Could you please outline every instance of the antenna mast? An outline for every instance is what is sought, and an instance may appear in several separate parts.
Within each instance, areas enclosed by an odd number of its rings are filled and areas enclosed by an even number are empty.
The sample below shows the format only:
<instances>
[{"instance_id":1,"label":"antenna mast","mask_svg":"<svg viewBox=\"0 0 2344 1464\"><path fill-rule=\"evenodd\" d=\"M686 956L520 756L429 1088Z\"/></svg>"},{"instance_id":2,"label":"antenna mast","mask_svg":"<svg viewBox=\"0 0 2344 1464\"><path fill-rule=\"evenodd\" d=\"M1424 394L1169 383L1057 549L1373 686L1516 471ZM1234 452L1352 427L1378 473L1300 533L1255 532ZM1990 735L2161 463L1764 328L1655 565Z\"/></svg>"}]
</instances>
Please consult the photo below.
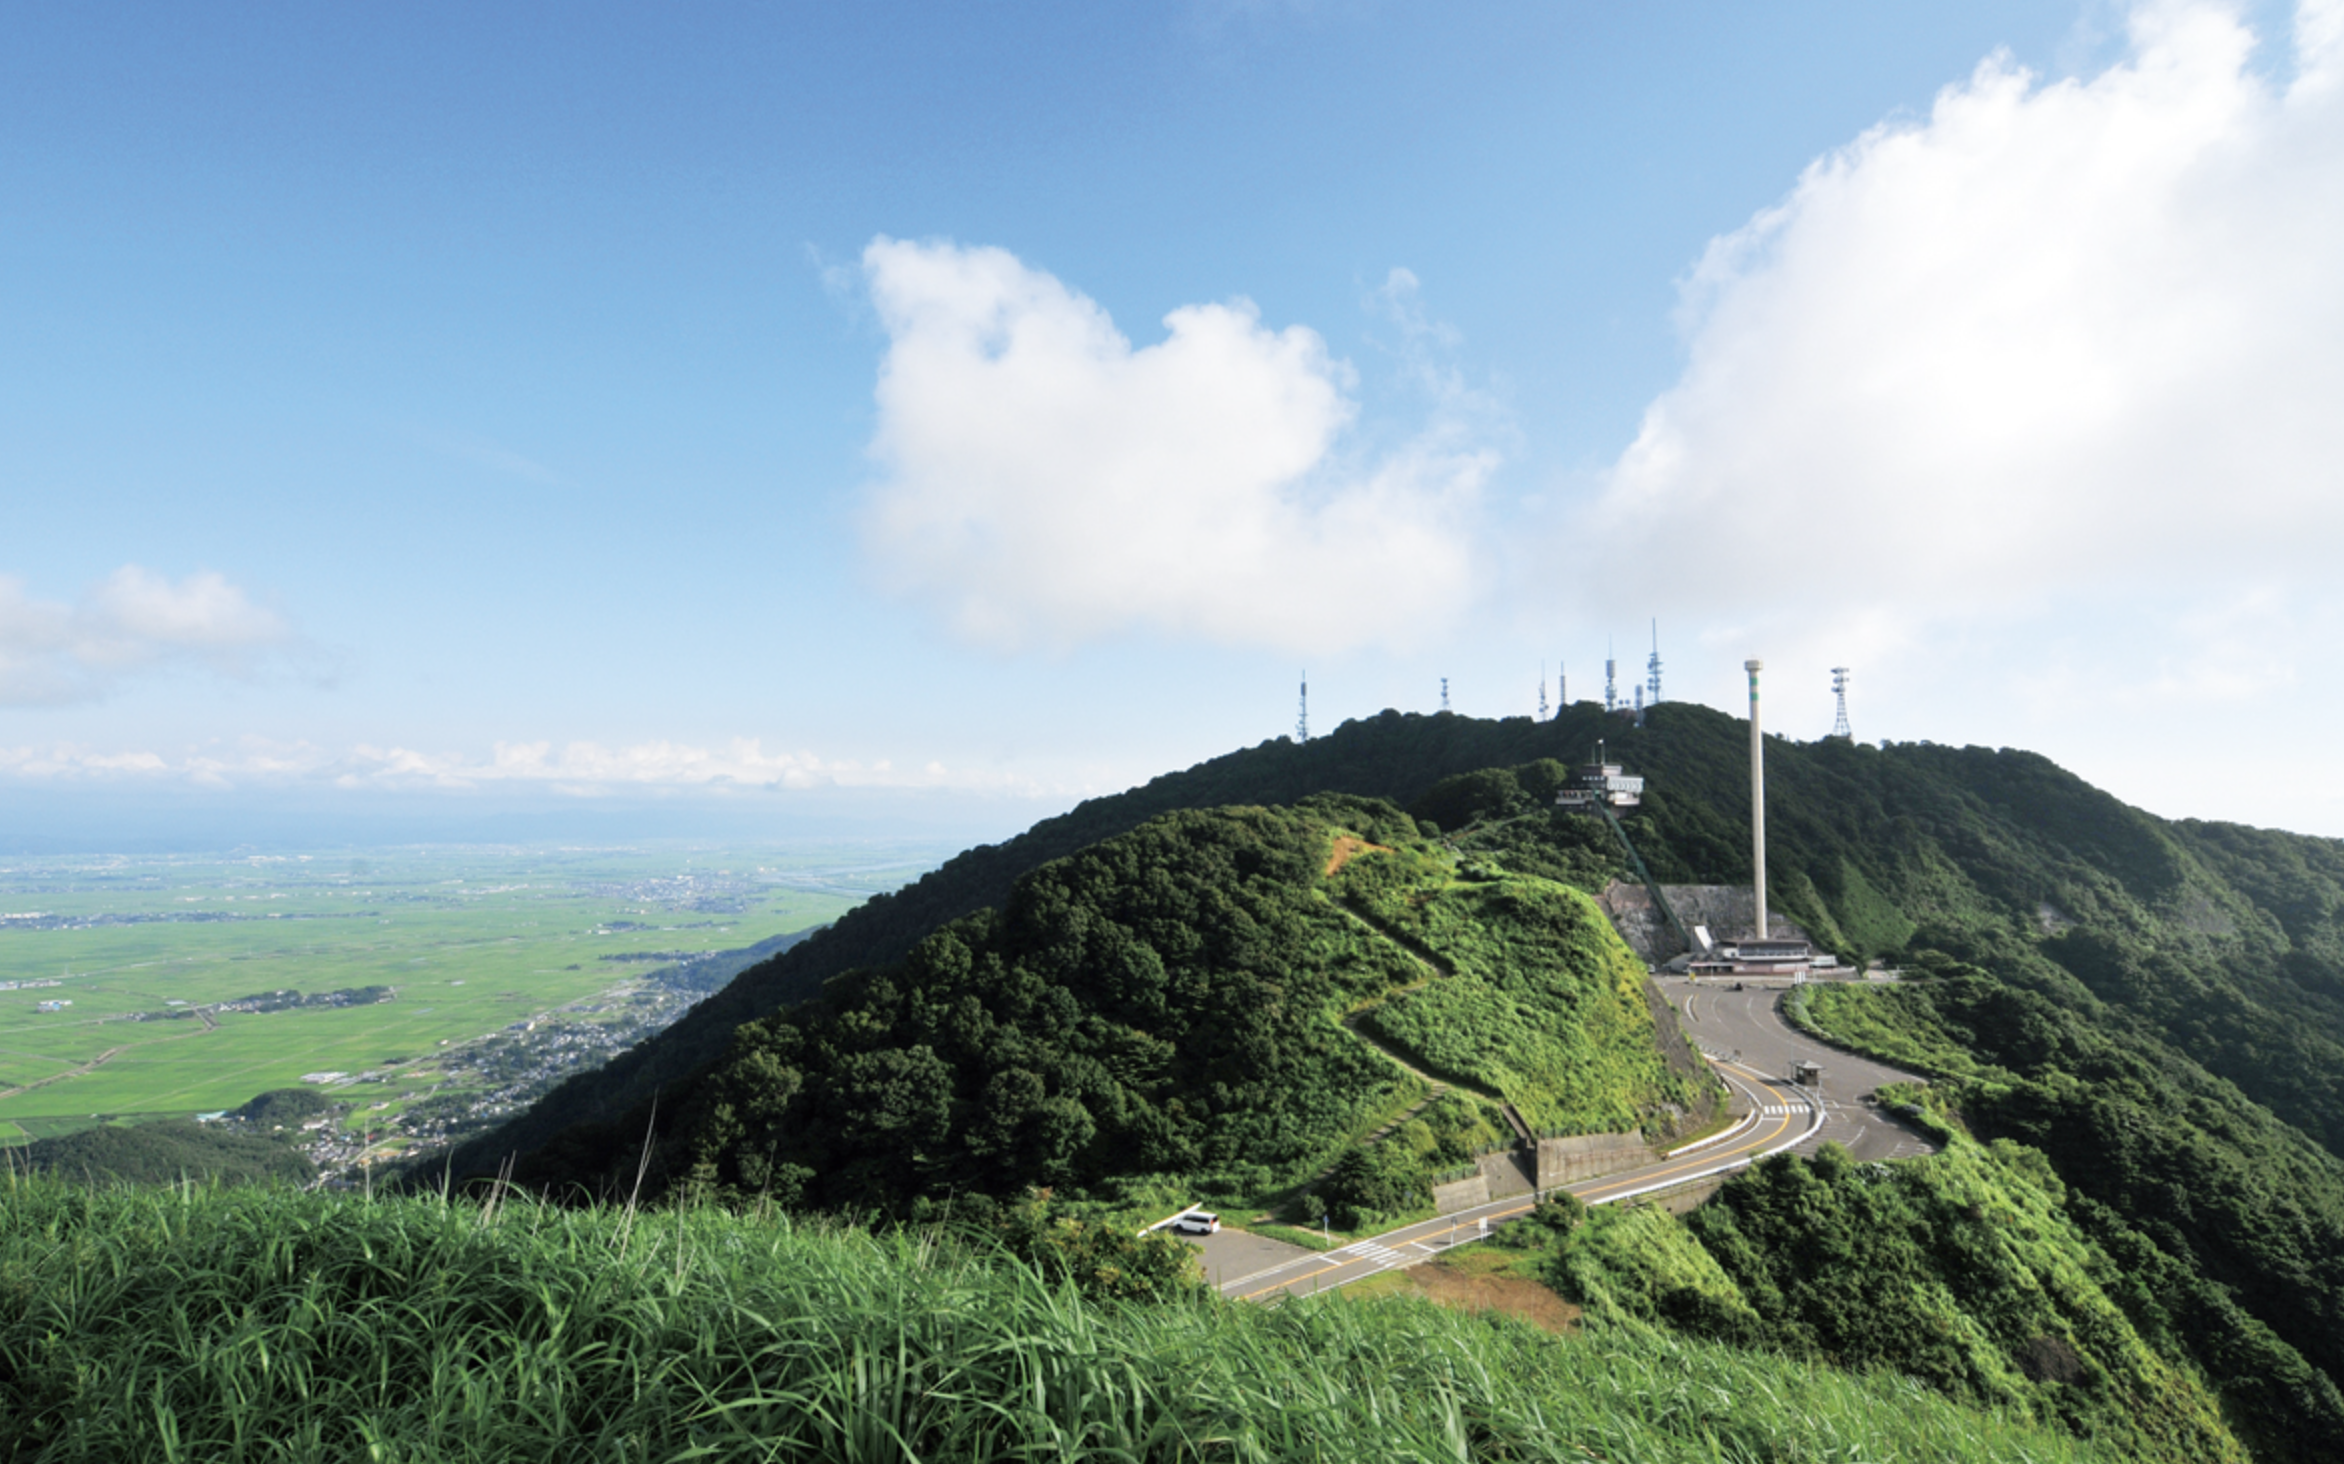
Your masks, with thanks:
<instances>
[{"instance_id":1,"label":"antenna mast","mask_svg":"<svg viewBox=\"0 0 2344 1464\"><path fill-rule=\"evenodd\" d=\"M1549 707L1544 666L1542 661L1539 682L1537 719L1541 721L1547 720L1549 716Z\"/></svg>"},{"instance_id":2,"label":"antenna mast","mask_svg":"<svg viewBox=\"0 0 2344 1464\"><path fill-rule=\"evenodd\" d=\"M1440 678L1441 690L1440 710L1445 713L1450 711L1449 679L1445 676Z\"/></svg>"},{"instance_id":3,"label":"antenna mast","mask_svg":"<svg viewBox=\"0 0 2344 1464\"><path fill-rule=\"evenodd\" d=\"M1607 658L1605 664L1605 685L1604 704L1607 712L1617 710L1619 703L1616 691L1616 661L1613 657L1611 645L1607 638Z\"/></svg>"},{"instance_id":4,"label":"antenna mast","mask_svg":"<svg viewBox=\"0 0 2344 1464\"><path fill-rule=\"evenodd\" d=\"M1306 743L1310 740L1309 735L1307 700L1307 671L1302 673L1299 711L1295 737L1297 743Z\"/></svg>"},{"instance_id":5,"label":"antenna mast","mask_svg":"<svg viewBox=\"0 0 2344 1464\"><path fill-rule=\"evenodd\" d=\"M1646 705L1658 705L1662 699L1662 664L1657 645L1657 618L1652 621L1653 650L1649 659L1646 687Z\"/></svg>"},{"instance_id":6,"label":"antenna mast","mask_svg":"<svg viewBox=\"0 0 2344 1464\"><path fill-rule=\"evenodd\" d=\"M1852 729L1849 721L1846 696L1848 680L1851 674L1849 668L1839 667L1832 670L1834 691L1837 698L1837 715L1831 736L1852 741Z\"/></svg>"}]
</instances>

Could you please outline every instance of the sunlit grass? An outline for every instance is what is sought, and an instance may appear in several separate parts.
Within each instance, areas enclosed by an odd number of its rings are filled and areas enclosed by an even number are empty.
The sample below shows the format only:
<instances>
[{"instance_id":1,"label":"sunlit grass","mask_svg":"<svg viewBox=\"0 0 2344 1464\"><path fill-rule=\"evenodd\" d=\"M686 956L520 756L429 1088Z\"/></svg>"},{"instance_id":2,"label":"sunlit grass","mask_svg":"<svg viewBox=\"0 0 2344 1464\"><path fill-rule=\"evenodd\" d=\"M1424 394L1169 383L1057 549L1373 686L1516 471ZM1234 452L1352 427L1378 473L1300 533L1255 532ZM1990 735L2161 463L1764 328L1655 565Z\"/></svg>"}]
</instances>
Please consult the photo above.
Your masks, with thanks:
<instances>
[{"instance_id":1,"label":"sunlit grass","mask_svg":"<svg viewBox=\"0 0 2344 1464\"><path fill-rule=\"evenodd\" d=\"M1006 1257L935 1237L703 1210L649 1214L201 1189L91 1191L22 1180L0 1188L0 1458L58 1460L512 1459L1051 1460L2062 1460L2092 1457L2079 1445L1959 1409L1895 1379L1856 1379L1756 1355L1645 1337L1593 1344L1406 1301L1261 1308L1209 1299L1151 1306L1102 1306Z\"/></svg>"}]
</instances>

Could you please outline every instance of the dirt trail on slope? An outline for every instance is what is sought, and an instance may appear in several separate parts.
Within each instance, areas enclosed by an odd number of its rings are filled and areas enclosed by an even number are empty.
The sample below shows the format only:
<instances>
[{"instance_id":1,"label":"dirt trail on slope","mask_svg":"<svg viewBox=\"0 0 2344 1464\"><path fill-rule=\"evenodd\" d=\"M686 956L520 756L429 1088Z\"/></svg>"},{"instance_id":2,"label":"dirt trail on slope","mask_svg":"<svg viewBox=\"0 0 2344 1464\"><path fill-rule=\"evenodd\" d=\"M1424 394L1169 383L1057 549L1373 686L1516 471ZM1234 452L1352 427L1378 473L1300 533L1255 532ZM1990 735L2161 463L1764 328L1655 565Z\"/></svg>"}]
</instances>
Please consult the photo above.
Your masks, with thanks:
<instances>
[{"instance_id":1,"label":"dirt trail on slope","mask_svg":"<svg viewBox=\"0 0 2344 1464\"><path fill-rule=\"evenodd\" d=\"M1549 1332L1561 1334L1577 1331L1581 1309L1544 1286L1523 1276L1469 1269L1473 1260L1462 1256L1456 1262L1437 1260L1388 1274L1400 1280L1374 1285L1377 1294L1416 1294L1445 1307L1468 1312L1497 1312L1522 1319Z\"/></svg>"},{"instance_id":2,"label":"dirt trail on slope","mask_svg":"<svg viewBox=\"0 0 2344 1464\"><path fill-rule=\"evenodd\" d=\"M1368 852L1393 852L1389 847L1375 844L1352 835L1341 835L1336 839L1323 873L1325 877L1333 877L1352 859L1360 854Z\"/></svg>"}]
</instances>

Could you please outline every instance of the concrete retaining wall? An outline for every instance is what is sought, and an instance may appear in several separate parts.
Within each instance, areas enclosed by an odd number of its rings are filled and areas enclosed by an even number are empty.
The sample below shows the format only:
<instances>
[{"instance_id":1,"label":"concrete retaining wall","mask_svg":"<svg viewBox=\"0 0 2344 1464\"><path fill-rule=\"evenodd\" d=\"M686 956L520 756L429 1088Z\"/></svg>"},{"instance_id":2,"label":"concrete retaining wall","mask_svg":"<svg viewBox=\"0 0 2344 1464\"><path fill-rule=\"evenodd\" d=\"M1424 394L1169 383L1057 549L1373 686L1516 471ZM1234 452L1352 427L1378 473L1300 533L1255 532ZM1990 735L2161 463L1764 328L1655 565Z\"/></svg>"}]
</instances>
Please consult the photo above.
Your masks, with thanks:
<instances>
[{"instance_id":1,"label":"concrete retaining wall","mask_svg":"<svg viewBox=\"0 0 2344 1464\"><path fill-rule=\"evenodd\" d=\"M1641 1166L1654 1160L1654 1153L1637 1132L1540 1139L1538 1144L1537 1185L1543 1189Z\"/></svg>"},{"instance_id":2,"label":"concrete retaining wall","mask_svg":"<svg viewBox=\"0 0 2344 1464\"><path fill-rule=\"evenodd\" d=\"M1490 1202L1489 1183L1486 1175L1478 1174L1470 1178L1433 1186L1433 1195L1437 1213L1444 1215L1481 1206Z\"/></svg>"}]
</instances>

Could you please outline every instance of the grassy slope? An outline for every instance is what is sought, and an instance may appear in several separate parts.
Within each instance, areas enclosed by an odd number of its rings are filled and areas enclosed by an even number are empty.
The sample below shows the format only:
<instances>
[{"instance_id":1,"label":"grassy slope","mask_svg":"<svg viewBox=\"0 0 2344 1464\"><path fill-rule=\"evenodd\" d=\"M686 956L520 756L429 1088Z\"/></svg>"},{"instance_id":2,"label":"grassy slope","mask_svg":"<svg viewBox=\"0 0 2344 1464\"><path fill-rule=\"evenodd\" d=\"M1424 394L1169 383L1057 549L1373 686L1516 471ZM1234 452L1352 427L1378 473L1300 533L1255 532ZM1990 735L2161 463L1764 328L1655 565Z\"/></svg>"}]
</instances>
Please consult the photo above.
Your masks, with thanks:
<instances>
[{"instance_id":1,"label":"grassy slope","mask_svg":"<svg viewBox=\"0 0 2344 1464\"><path fill-rule=\"evenodd\" d=\"M2122 1304L2132 1279L2065 1209L2063 1189L2037 1154L2006 1144L1993 1149L1958 1139L1940 1156L1892 1166L1851 1164L1828 1151L1819 1163L1780 1158L1739 1179L1683 1222L1653 1209L1596 1210L1545 1259L1549 1276L1600 1335L1658 1327L1916 1379L1955 1399L2069 1430L2130 1458L2184 1464L2249 1457L2224 1418L2218 1392L2167 1337L2145 1337Z\"/></svg>"},{"instance_id":2,"label":"grassy slope","mask_svg":"<svg viewBox=\"0 0 2344 1464\"><path fill-rule=\"evenodd\" d=\"M566 1212L257 1192L98 1192L24 1182L0 1190L0 1460L372 1458L393 1461L722 1458L827 1461L1045 1457L1056 1460L1441 1460L1782 1461L1929 1459L2061 1461L2116 1457L1987 1413L1962 1409L1894 1378L1859 1378L1760 1355L1644 1334L1591 1344L1406 1302L1253 1308L1211 1300L1142 1306L1094 1303L1015 1262L908 1233L885 1235L711 1212Z\"/></svg>"},{"instance_id":3,"label":"grassy slope","mask_svg":"<svg viewBox=\"0 0 2344 1464\"><path fill-rule=\"evenodd\" d=\"M1398 994L1368 1011L1366 1020L1376 1036L1415 1055L1429 1069L1499 1092L1541 1133L1585 1133L1639 1129L1687 1096L1656 1057L1660 1035L1643 995L1645 972L1586 894L1533 876L1496 877L1459 883L1385 911L1393 924L1442 958L1453 975Z\"/></svg>"},{"instance_id":4,"label":"grassy slope","mask_svg":"<svg viewBox=\"0 0 2344 1464\"><path fill-rule=\"evenodd\" d=\"M1835 1040L1942 1076L1929 1100L1985 1136L2017 1141L2045 1155L2065 1189L2065 1210L2127 1274L2118 1297L2143 1336L2168 1357L2191 1358L2220 1390L2235 1428L2263 1457L2324 1460L2344 1453L2344 1165L2316 1144L2212 1077L2119 1023L2104 1023L1972 967L1932 957L1924 964L1937 974L1887 989L1823 988L1809 993L1799 1019Z\"/></svg>"}]
</instances>

